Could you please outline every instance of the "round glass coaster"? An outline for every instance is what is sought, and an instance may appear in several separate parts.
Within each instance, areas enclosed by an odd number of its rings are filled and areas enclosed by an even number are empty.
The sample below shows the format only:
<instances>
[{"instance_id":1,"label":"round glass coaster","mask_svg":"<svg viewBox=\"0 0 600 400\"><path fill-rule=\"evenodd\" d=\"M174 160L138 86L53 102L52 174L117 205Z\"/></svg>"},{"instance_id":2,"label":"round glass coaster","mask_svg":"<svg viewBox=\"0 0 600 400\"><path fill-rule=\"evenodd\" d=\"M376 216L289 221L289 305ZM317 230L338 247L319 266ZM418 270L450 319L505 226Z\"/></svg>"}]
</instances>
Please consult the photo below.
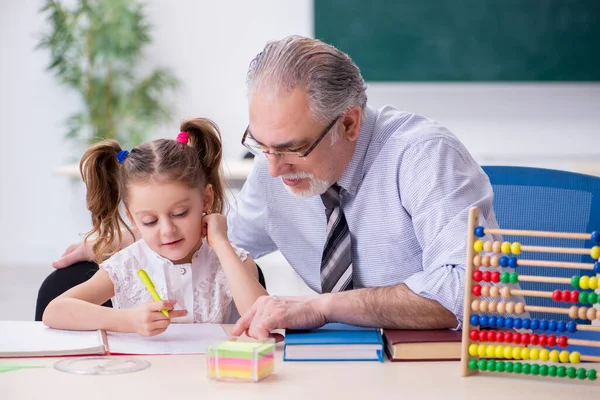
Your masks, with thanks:
<instances>
[{"instance_id":1,"label":"round glass coaster","mask_svg":"<svg viewBox=\"0 0 600 400\"><path fill-rule=\"evenodd\" d=\"M129 373L143 370L151 366L149 361L138 358L99 356L91 356L93 357L72 358L59 361L54 364L54 368L60 371L74 374L89 375L105 375Z\"/></svg>"}]
</instances>

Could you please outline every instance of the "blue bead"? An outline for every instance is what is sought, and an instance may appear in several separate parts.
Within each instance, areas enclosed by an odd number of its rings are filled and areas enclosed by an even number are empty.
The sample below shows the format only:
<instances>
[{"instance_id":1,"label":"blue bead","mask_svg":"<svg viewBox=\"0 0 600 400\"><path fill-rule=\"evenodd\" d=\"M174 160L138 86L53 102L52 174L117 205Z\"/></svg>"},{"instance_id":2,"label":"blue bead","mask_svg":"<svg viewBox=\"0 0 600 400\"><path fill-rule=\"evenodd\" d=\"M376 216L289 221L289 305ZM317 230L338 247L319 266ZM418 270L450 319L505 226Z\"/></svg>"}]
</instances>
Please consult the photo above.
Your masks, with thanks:
<instances>
[{"instance_id":1,"label":"blue bead","mask_svg":"<svg viewBox=\"0 0 600 400\"><path fill-rule=\"evenodd\" d=\"M548 330L549 326L549 321L545 319L542 319L540 322L540 329L545 331Z\"/></svg>"},{"instance_id":2,"label":"blue bead","mask_svg":"<svg viewBox=\"0 0 600 400\"><path fill-rule=\"evenodd\" d=\"M511 317L507 317L505 320L505 327L510 329L513 328L514 319Z\"/></svg>"},{"instance_id":3,"label":"blue bead","mask_svg":"<svg viewBox=\"0 0 600 400\"><path fill-rule=\"evenodd\" d=\"M514 268L518 267L517 266L517 258L515 257L509 257L508 260L508 266Z\"/></svg>"},{"instance_id":4,"label":"blue bead","mask_svg":"<svg viewBox=\"0 0 600 400\"><path fill-rule=\"evenodd\" d=\"M576 322L574 321L569 321L567 325L567 330L570 332L576 332L577 328L576 327Z\"/></svg>"},{"instance_id":5,"label":"blue bead","mask_svg":"<svg viewBox=\"0 0 600 400\"><path fill-rule=\"evenodd\" d=\"M567 327L566 321L559 321L558 323L557 330L560 332L565 332L566 330L566 325Z\"/></svg>"},{"instance_id":6,"label":"blue bead","mask_svg":"<svg viewBox=\"0 0 600 400\"><path fill-rule=\"evenodd\" d=\"M522 327L522 322L521 318L515 318L513 322L513 328L517 329L521 329Z\"/></svg>"},{"instance_id":7,"label":"blue bead","mask_svg":"<svg viewBox=\"0 0 600 400\"><path fill-rule=\"evenodd\" d=\"M600 274L600 262L596 262L594 265L594 273L596 274Z\"/></svg>"},{"instance_id":8,"label":"blue bead","mask_svg":"<svg viewBox=\"0 0 600 400\"><path fill-rule=\"evenodd\" d=\"M594 243L600 243L600 231L593 231L591 235L591 241Z\"/></svg>"},{"instance_id":9,"label":"blue bead","mask_svg":"<svg viewBox=\"0 0 600 400\"><path fill-rule=\"evenodd\" d=\"M470 324L473 326L479 326L479 316L477 315L472 315L470 318Z\"/></svg>"},{"instance_id":10,"label":"blue bead","mask_svg":"<svg viewBox=\"0 0 600 400\"><path fill-rule=\"evenodd\" d=\"M487 327L489 323L489 317L486 315L482 315L480 318L480 326L485 327Z\"/></svg>"},{"instance_id":11,"label":"blue bead","mask_svg":"<svg viewBox=\"0 0 600 400\"><path fill-rule=\"evenodd\" d=\"M489 317L488 323L491 328L496 328L497 324L497 317L493 316Z\"/></svg>"},{"instance_id":12,"label":"blue bead","mask_svg":"<svg viewBox=\"0 0 600 400\"><path fill-rule=\"evenodd\" d=\"M477 227L476 227L474 232L475 236L480 237L480 238L484 236L484 228L483 226L479 226Z\"/></svg>"},{"instance_id":13,"label":"blue bead","mask_svg":"<svg viewBox=\"0 0 600 400\"><path fill-rule=\"evenodd\" d=\"M524 318L522 321L522 328L526 329L530 329L531 327L531 320L528 318Z\"/></svg>"},{"instance_id":14,"label":"blue bead","mask_svg":"<svg viewBox=\"0 0 600 400\"><path fill-rule=\"evenodd\" d=\"M532 319L531 322L531 329L535 330L539 329L540 325L540 321L537 319Z\"/></svg>"},{"instance_id":15,"label":"blue bead","mask_svg":"<svg viewBox=\"0 0 600 400\"><path fill-rule=\"evenodd\" d=\"M502 316L498 316L496 320L496 324L497 328L503 328L505 325L505 318Z\"/></svg>"},{"instance_id":16,"label":"blue bead","mask_svg":"<svg viewBox=\"0 0 600 400\"><path fill-rule=\"evenodd\" d=\"M499 260L499 263L501 267L507 267L508 265L508 257L506 256L501 256Z\"/></svg>"},{"instance_id":17,"label":"blue bead","mask_svg":"<svg viewBox=\"0 0 600 400\"><path fill-rule=\"evenodd\" d=\"M557 331L558 325L557 321L553 320L552 319L549 323L548 328L550 331L555 332Z\"/></svg>"}]
</instances>

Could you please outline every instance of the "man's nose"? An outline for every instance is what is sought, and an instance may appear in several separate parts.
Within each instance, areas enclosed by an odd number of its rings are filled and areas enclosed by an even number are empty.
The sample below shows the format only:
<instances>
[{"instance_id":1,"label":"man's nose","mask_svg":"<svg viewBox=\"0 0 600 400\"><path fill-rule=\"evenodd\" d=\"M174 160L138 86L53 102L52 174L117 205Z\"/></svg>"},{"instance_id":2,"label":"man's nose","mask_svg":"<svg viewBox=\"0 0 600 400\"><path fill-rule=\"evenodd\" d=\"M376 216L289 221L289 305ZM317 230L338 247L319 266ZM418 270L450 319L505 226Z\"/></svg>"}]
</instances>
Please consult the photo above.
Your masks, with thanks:
<instances>
[{"instance_id":1,"label":"man's nose","mask_svg":"<svg viewBox=\"0 0 600 400\"><path fill-rule=\"evenodd\" d=\"M268 164L269 174L273 177L277 177L286 173L290 171L291 164L287 163L284 158L276 155L270 154L266 154L268 160Z\"/></svg>"}]
</instances>

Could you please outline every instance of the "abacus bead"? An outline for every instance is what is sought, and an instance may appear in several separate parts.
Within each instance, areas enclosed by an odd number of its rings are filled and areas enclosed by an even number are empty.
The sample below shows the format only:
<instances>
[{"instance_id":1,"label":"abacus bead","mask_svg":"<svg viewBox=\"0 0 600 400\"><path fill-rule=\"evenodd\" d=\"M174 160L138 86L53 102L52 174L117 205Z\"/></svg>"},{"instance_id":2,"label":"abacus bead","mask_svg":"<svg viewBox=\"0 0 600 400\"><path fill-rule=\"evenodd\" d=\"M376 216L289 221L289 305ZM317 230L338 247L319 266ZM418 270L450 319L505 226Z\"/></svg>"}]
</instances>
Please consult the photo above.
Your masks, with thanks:
<instances>
[{"instance_id":1,"label":"abacus bead","mask_svg":"<svg viewBox=\"0 0 600 400\"><path fill-rule=\"evenodd\" d=\"M482 271L478 270L474 270L472 276L473 280L477 282L481 281L482 277Z\"/></svg>"},{"instance_id":2,"label":"abacus bead","mask_svg":"<svg viewBox=\"0 0 600 400\"><path fill-rule=\"evenodd\" d=\"M489 271L484 271L482 274L482 280L486 282L490 282L491 280L491 272Z\"/></svg>"},{"instance_id":3,"label":"abacus bead","mask_svg":"<svg viewBox=\"0 0 600 400\"><path fill-rule=\"evenodd\" d=\"M484 344L480 344L478 347L478 356L483 357L486 355L487 346Z\"/></svg>"},{"instance_id":4,"label":"abacus bead","mask_svg":"<svg viewBox=\"0 0 600 400\"><path fill-rule=\"evenodd\" d=\"M515 306L515 313L518 315L520 315L524 313L525 311L525 304L522 302L517 302Z\"/></svg>"},{"instance_id":5,"label":"abacus bead","mask_svg":"<svg viewBox=\"0 0 600 400\"><path fill-rule=\"evenodd\" d=\"M498 286L491 286L489 292L489 296L492 297L498 297L499 295L499 291L500 291Z\"/></svg>"},{"instance_id":6,"label":"abacus bead","mask_svg":"<svg viewBox=\"0 0 600 400\"><path fill-rule=\"evenodd\" d=\"M580 277L578 276L573 276L571 279L571 286L575 288L579 288L579 283Z\"/></svg>"},{"instance_id":7,"label":"abacus bead","mask_svg":"<svg viewBox=\"0 0 600 400\"><path fill-rule=\"evenodd\" d=\"M589 289L589 277L584 275L585 276L581 276L579 281L579 285L581 289Z\"/></svg>"},{"instance_id":8,"label":"abacus bead","mask_svg":"<svg viewBox=\"0 0 600 400\"><path fill-rule=\"evenodd\" d=\"M559 346L560 347L564 348L567 347L568 343L568 337L563 335L562 335L558 338L557 342Z\"/></svg>"},{"instance_id":9,"label":"abacus bead","mask_svg":"<svg viewBox=\"0 0 600 400\"><path fill-rule=\"evenodd\" d=\"M530 329L531 327L531 319L527 318L524 318L522 321L522 327L525 329Z\"/></svg>"},{"instance_id":10,"label":"abacus bead","mask_svg":"<svg viewBox=\"0 0 600 400\"><path fill-rule=\"evenodd\" d=\"M522 373L526 375L529 375L531 371L531 365L527 363L524 363L522 366Z\"/></svg>"},{"instance_id":11,"label":"abacus bead","mask_svg":"<svg viewBox=\"0 0 600 400\"><path fill-rule=\"evenodd\" d=\"M540 350L537 348L532 348L529 353L530 359L534 360L538 360L539 358Z\"/></svg>"},{"instance_id":12,"label":"abacus bead","mask_svg":"<svg viewBox=\"0 0 600 400\"><path fill-rule=\"evenodd\" d=\"M496 328L497 324L497 317L495 316L490 316L489 320L488 321L489 326L493 328ZM492 331L491 330L488 334L488 338L490 334L496 334Z\"/></svg>"},{"instance_id":13,"label":"abacus bead","mask_svg":"<svg viewBox=\"0 0 600 400\"><path fill-rule=\"evenodd\" d=\"M505 286L500 289L500 293L503 298L505 298L505 299L510 297L510 288L507 286Z\"/></svg>"},{"instance_id":14,"label":"abacus bead","mask_svg":"<svg viewBox=\"0 0 600 400\"><path fill-rule=\"evenodd\" d=\"M521 318L514 318L513 325L514 328L517 329L521 329L522 327L522 322Z\"/></svg>"},{"instance_id":15,"label":"abacus bead","mask_svg":"<svg viewBox=\"0 0 600 400\"><path fill-rule=\"evenodd\" d=\"M487 367L489 372L495 372L496 370L496 364L495 360L488 360Z\"/></svg>"},{"instance_id":16,"label":"abacus bead","mask_svg":"<svg viewBox=\"0 0 600 400\"><path fill-rule=\"evenodd\" d=\"M543 334L539 336L538 340L538 344L541 346L546 346L548 343L548 336L544 334Z\"/></svg>"},{"instance_id":17,"label":"abacus bead","mask_svg":"<svg viewBox=\"0 0 600 400\"><path fill-rule=\"evenodd\" d=\"M600 274L600 262L596 262L594 265L594 266L593 270L595 274Z\"/></svg>"},{"instance_id":18,"label":"abacus bead","mask_svg":"<svg viewBox=\"0 0 600 400\"><path fill-rule=\"evenodd\" d=\"M549 360L553 362L558 362L559 360L559 351L557 350L551 350L549 354Z\"/></svg>"},{"instance_id":19,"label":"abacus bead","mask_svg":"<svg viewBox=\"0 0 600 400\"><path fill-rule=\"evenodd\" d=\"M581 359L581 355L579 352L575 351L573 352L571 352L568 356L568 361L573 364L577 364L580 363Z\"/></svg>"},{"instance_id":20,"label":"abacus bead","mask_svg":"<svg viewBox=\"0 0 600 400\"><path fill-rule=\"evenodd\" d=\"M516 268L517 266L517 258L515 257L509 257L508 262L508 266L512 268Z\"/></svg>"},{"instance_id":21,"label":"abacus bead","mask_svg":"<svg viewBox=\"0 0 600 400\"><path fill-rule=\"evenodd\" d=\"M472 287L472 291L473 295L477 296L481 296L482 288L482 286L478 284Z\"/></svg>"},{"instance_id":22,"label":"abacus bead","mask_svg":"<svg viewBox=\"0 0 600 400\"><path fill-rule=\"evenodd\" d=\"M476 344L471 344L468 350L470 355L473 356L477 356L478 354L478 345Z\"/></svg>"},{"instance_id":23,"label":"abacus bead","mask_svg":"<svg viewBox=\"0 0 600 400\"><path fill-rule=\"evenodd\" d=\"M539 335L534 333L530 335L530 344L534 345L538 345L539 343Z\"/></svg>"},{"instance_id":24,"label":"abacus bead","mask_svg":"<svg viewBox=\"0 0 600 400\"><path fill-rule=\"evenodd\" d=\"M475 341L479 340L479 331L476 329L472 329L470 332L470 339L474 341Z\"/></svg>"},{"instance_id":25,"label":"abacus bead","mask_svg":"<svg viewBox=\"0 0 600 400\"><path fill-rule=\"evenodd\" d=\"M579 296L579 292L577 291L572 291L570 295L570 301L576 303L578 300Z\"/></svg>"},{"instance_id":26,"label":"abacus bead","mask_svg":"<svg viewBox=\"0 0 600 400\"><path fill-rule=\"evenodd\" d=\"M558 325L557 321L553 320L552 320L548 323L548 328L546 329L555 332L557 331Z\"/></svg>"},{"instance_id":27,"label":"abacus bead","mask_svg":"<svg viewBox=\"0 0 600 400\"><path fill-rule=\"evenodd\" d=\"M477 370L477 364L478 360L476 359L470 359L468 365L471 370Z\"/></svg>"},{"instance_id":28,"label":"abacus bead","mask_svg":"<svg viewBox=\"0 0 600 400\"><path fill-rule=\"evenodd\" d=\"M513 358L512 357L512 353L513 349L512 348L507 346L508 347L504 347L504 355L503 353L504 358L509 359Z\"/></svg>"},{"instance_id":29,"label":"abacus bead","mask_svg":"<svg viewBox=\"0 0 600 400\"><path fill-rule=\"evenodd\" d=\"M504 340L504 336L503 332L499 332L499 331L495 333L495 341L498 342L503 342Z\"/></svg>"},{"instance_id":30,"label":"abacus bead","mask_svg":"<svg viewBox=\"0 0 600 400\"><path fill-rule=\"evenodd\" d=\"M597 260L600 258L600 246L594 246L590 251L591 258Z\"/></svg>"},{"instance_id":31,"label":"abacus bead","mask_svg":"<svg viewBox=\"0 0 600 400\"><path fill-rule=\"evenodd\" d=\"M578 317L581 319L586 319L588 309L589 308L581 306L583 307L579 307L578 312Z\"/></svg>"},{"instance_id":32,"label":"abacus bead","mask_svg":"<svg viewBox=\"0 0 600 400\"><path fill-rule=\"evenodd\" d=\"M509 273L507 272L502 272L500 276L500 281L505 284L509 283Z\"/></svg>"},{"instance_id":33,"label":"abacus bead","mask_svg":"<svg viewBox=\"0 0 600 400\"><path fill-rule=\"evenodd\" d=\"M574 319L578 317L578 307L576 306L571 306L569 309L569 314L568 314L571 319Z\"/></svg>"},{"instance_id":34,"label":"abacus bead","mask_svg":"<svg viewBox=\"0 0 600 400\"><path fill-rule=\"evenodd\" d=\"M529 345L530 343L530 334L526 333L525 333L521 335L521 343L525 345Z\"/></svg>"},{"instance_id":35,"label":"abacus bead","mask_svg":"<svg viewBox=\"0 0 600 400\"><path fill-rule=\"evenodd\" d=\"M496 255L490 257L490 265L493 267L498 267L499 265L499 257Z\"/></svg>"},{"instance_id":36,"label":"abacus bead","mask_svg":"<svg viewBox=\"0 0 600 400\"><path fill-rule=\"evenodd\" d=\"M495 354L495 346L493 345L488 345L486 348L486 356L491 357L493 357Z\"/></svg>"},{"instance_id":37,"label":"abacus bead","mask_svg":"<svg viewBox=\"0 0 600 400\"><path fill-rule=\"evenodd\" d=\"M516 332L514 333L513 334L513 342L516 344L521 344L522 342L522 335L520 333Z\"/></svg>"},{"instance_id":38,"label":"abacus bead","mask_svg":"<svg viewBox=\"0 0 600 400\"><path fill-rule=\"evenodd\" d=\"M588 302L588 292L582 291L583 292L579 293L578 302L583 304L587 304Z\"/></svg>"},{"instance_id":39,"label":"abacus bead","mask_svg":"<svg viewBox=\"0 0 600 400\"><path fill-rule=\"evenodd\" d=\"M509 282L514 284L518 283L518 273L514 272L511 272L509 276Z\"/></svg>"},{"instance_id":40,"label":"abacus bead","mask_svg":"<svg viewBox=\"0 0 600 400\"><path fill-rule=\"evenodd\" d=\"M558 321L557 326L557 331L559 332L563 332L567 331L567 322L565 321Z\"/></svg>"},{"instance_id":41,"label":"abacus bead","mask_svg":"<svg viewBox=\"0 0 600 400\"><path fill-rule=\"evenodd\" d=\"M483 249L483 241L481 240L476 240L474 243L474 248L475 252L481 252Z\"/></svg>"},{"instance_id":42,"label":"abacus bead","mask_svg":"<svg viewBox=\"0 0 600 400\"><path fill-rule=\"evenodd\" d=\"M492 245L492 251L495 253L500 253L501 249L501 242L499 241L494 241Z\"/></svg>"},{"instance_id":43,"label":"abacus bead","mask_svg":"<svg viewBox=\"0 0 600 400\"><path fill-rule=\"evenodd\" d=\"M482 265L481 262L481 256L479 255L475 255L473 258L473 263L474 267L478 268L479 267Z\"/></svg>"},{"instance_id":44,"label":"abacus bead","mask_svg":"<svg viewBox=\"0 0 600 400\"><path fill-rule=\"evenodd\" d=\"M506 361L504 365L504 368L507 373L512 373L514 370L514 363Z\"/></svg>"},{"instance_id":45,"label":"abacus bead","mask_svg":"<svg viewBox=\"0 0 600 400\"><path fill-rule=\"evenodd\" d=\"M557 339L555 335L548 335L547 338L547 343L543 345L547 345L546 344L551 347L555 347L557 344Z\"/></svg>"},{"instance_id":46,"label":"abacus bead","mask_svg":"<svg viewBox=\"0 0 600 400\"><path fill-rule=\"evenodd\" d=\"M506 256L501 256L499 259L499 265L502 267L507 267L508 265L508 257Z\"/></svg>"},{"instance_id":47,"label":"abacus bead","mask_svg":"<svg viewBox=\"0 0 600 400\"><path fill-rule=\"evenodd\" d=\"M589 282L588 284L590 289L595 290L598 288L598 278L594 276L593 276L589 278Z\"/></svg>"},{"instance_id":48,"label":"abacus bead","mask_svg":"<svg viewBox=\"0 0 600 400\"><path fill-rule=\"evenodd\" d=\"M530 349L526 347L521 349L520 355L523 360L529 360L530 356Z\"/></svg>"},{"instance_id":49,"label":"abacus bead","mask_svg":"<svg viewBox=\"0 0 600 400\"><path fill-rule=\"evenodd\" d=\"M493 273L492 271L490 278L491 276L491 282L498 283L500 282L500 273L498 271L494 271Z\"/></svg>"},{"instance_id":50,"label":"abacus bead","mask_svg":"<svg viewBox=\"0 0 600 400\"><path fill-rule=\"evenodd\" d=\"M470 320L470 324L474 326L479 326L479 316L477 315L471 315Z\"/></svg>"},{"instance_id":51,"label":"abacus bead","mask_svg":"<svg viewBox=\"0 0 600 400\"><path fill-rule=\"evenodd\" d=\"M487 331L483 330L479 330L478 333L477 340L482 342L487 340Z\"/></svg>"},{"instance_id":52,"label":"abacus bead","mask_svg":"<svg viewBox=\"0 0 600 400\"><path fill-rule=\"evenodd\" d=\"M569 352L565 350L561 351L560 350L559 356L559 360L561 363L565 363L569 362Z\"/></svg>"},{"instance_id":53,"label":"abacus bead","mask_svg":"<svg viewBox=\"0 0 600 400\"><path fill-rule=\"evenodd\" d=\"M590 369L587 371L587 375L588 379L593 381L597 379L597 371L594 369Z\"/></svg>"},{"instance_id":54,"label":"abacus bead","mask_svg":"<svg viewBox=\"0 0 600 400\"><path fill-rule=\"evenodd\" d=\"M513 334L510 332L504 332L504 336L503 341L507 343L512 343L513 341Z\"/></svg>"},{"instance_id":55,"label":"abacus bead","mask_svg":"<svg viewBox=\"0 0 600 400\"><path fill-rule=\"evenodd\" d=\"M587 310L586 317L587 319L591 321L595 319L596 319L597 314L597 310L595 308L591 307Z\"/></svg>"},{"instance_id":56,"label":"abacus bead","mask_svg":"<svg viewBox=\"0 0 600 400\"><path fill-rule=\"evenodd\" d=\"M539 328L544 329L541 325L540 321L537 319L533 319L530 324L530 328L534 330L541 329ZM542 322L544 321L543 319Z\"/></svg>"},{"instance_id":57,"label":"abacus bead","mask_svg":"<svg viewBox=\"0 0 600 400\"><path fill-rule=\"evenodd\" d=\"M552 300L556 302L560 302L562 298L561 290L557 289L552 292Z\"/></svg>"},{"instance_id":58,"label":"abacus bead","mask_svg":"<svg viewBox=\"0 0 600 400\"><path fill-rule=\"evenodd\" d=\"M567 328L566 326L567 331L572 333L577 331L577 325L575 321L569 321L567 324Z\"/></svg>"},{"instance_id":59,"label":"abacus bead","mask_svg":"<svg viewBox=\"0 0 600 400\"><path fill-rule=\"evenodd\" d=\"M563 290L561 293L561 301L566 302L567 302L570 297L570 293L572 293L568 290Z\"/></svg>"},{"instance_id":60,"label":"abacus bead","mask_svg":"<svg viewBox=\"0 0 600 400\"><path fill-rule=\"evenodd\" d=\"M487 326L488 326L489 322L489 317L486 315L482 315L480 318L480 324L482 327Z\"/></svg>"},{"instance_id":61,"label":"abacus bead","mask_svg":"<svg viewBox=\"0 0 600 400\"><path fill-rule=\"evenodd\" d=\"M479 287L479 292L478 296L480 295L482 296L489 297L490 286L488 285L484 285Z\"/></svg>"},{"instance_id":62,"label":"abacus bead","mask_svg":"<svg viewBox=\"0 0 600 400\"><path fill-rule=\"evenodd\" d=\"M509 254L511 249L511 245L510 242L503 242L501 246L501 252L504 254ZM593 255L592 258L594 258Z\"/></svg>"},{"instance_id":63,"label":"abacus bead","mask_svg":"<svg viewBox=\"0 0 600 400\"><path fill-rule=\"evenodd\" d=\"M499 372L504 372L505 370L505 362L501 360L496 360L496 370ZM588 378L589 376L589 371L588 373Z\"/></svg>"},{"instance_id":64,"label":"abacus bead","mask_svg":"<svg viewBox=\"0 0 600 400\"><path fill-rule=\"evenodd\" d=\"M496 324L498 328L503 328L505 325L505 317L501 316L500 315L497 319ZM500 302L499 305L501 304Z\"/></svg>"},{"instance_id":65,"label":"abacus bead","mask_svg":"<svg viewBox=\"0 0 600 400\"><path fill-rule=\"evenodd\" d=\"M488 307L489 303L487 300L481 300L479 304L479 310L482 312L486 312L488 311Z\"/></svg>"},{"instance_id":66,"label":"abacus bead","mask_svg":"<svg viewBox=\"0 0 600 400\"><path fill-rule=\"evenodd\" d=\"M515 303L513 302L506 302L506 312L510 314L513 314L515 310Z\"/></svg>"},{"instance_id":67,"label":"abacus bead","mask_svg":"<svg viewBox=\"0 0 600 400\"><path fill-rule=\"evenodd\" d=\"M593 231L590 237L592 242L595 243L600 243L600 231Z\"/></svg>"},{"instance_id":68,"label":"abacus bead","mask_svg":"<svg viewBox=\"0 0 600 400\"><path fill-rule=\"evenodd\" d=\"M523 364L519 362L515 362L514 365L513 370L515 374L519 374L523 372L522 371Z\"/></svg>"},{"instance_id":69,"label":"abacus bead","mask_svg":"<svg viewBox=\"0 0 600 400\"><path fill-rule=\"evenodd\" d=\"M513 323L514 319L511 317L509 317L505 319L505 327L509 329L512 329L513 327Z\"/></svg>"},{"instance_id":70,"label":"abacus bead","mask_svg":"<svg viewBox=\"0 0 600 400\"><path fill-rule=\"evenodd\" d=\"M540 360L545 362L549 360L549 351L546 349L541 349L540 352L539 356Z\"/></svg>"},{"instance_id":71,"label":"abacus bead","mask_svg":"<svg viewBox=\"0 0 600 400\"><path fill-rule=\"evenodd\" d=\"M598 302L598 296L595 292L591 292L589 293L588 294L587 299L589 303L590 304L594 304Z\"/></svg>"},{"instance_id":72,"label":"abacus bead","mask_svg":"<svg viewBox=\"0 0 600 400\"><path fill-rule=\"evenodd\" d=\"M537 364L531 364L530 368L531 374L531 375L536 376L538 375L540 370L540 366Z\"/></svg>"},{"instance_id":73,"label":"abacus bead","mask_svg":"<svg viewBox=\"0 0 600 400\"><path fill-rule=\"evenodd\" d=\"M586 379L586 370L583 368L579 368L577 371L577 378L581 380L582 380Z\"/></svg>"},{"instance_id":74,"label":"abacus bead","mask_svg":"<svg viewBox=\"0 0 600 400\"><path fill-rule=\"evenodd\" d=\"M542 376L548 376L548 366L544 364L541 364L539 368L539 374Z\"/></svg>"},{"instance_id":75,"label":"abacus bead","mask_svg":"<svg viewBox=\"0 0 600 400\"><path fill-rule=\"evenodd\" d=\"M558 370L557 366L553 365L552 365L548 367L548 375L552 377L558 376L557 375L557 370Z\"/></svg>"},{"instance_id":76,"label":"abacus bead","mask_svg":"<svg viewBox=\"0 0 600 400\"><path fill-rule=\"evenodd\" d=\"M483 251L488 253L492 251L492 241L485 241L483 244Z\"/></svg>"},{"instance_id":77,"label":"abacus bead","mask_svg":"<svg viewBox=\"0 0 600 400\"><path fill-rule=\"evenodd\" d=\"M516 255L520 254L521 252L521 246L519 242L515 242L511 244L511 252Z\"/></svg>"},{"instance_id":78,"label":"abacus bead","mask_svg":"<svg viewBox=\"0 0 600 400\"><path fill-rule=\"evenodd\" d=\"M495 357L498 358L502 358L504 354L504 346L500 345L497 345L495 349Z\"/></svg>"},{"instance_id":79,"label":"abacus bead","mask_svg":"<svg viewBox=\"0 0 600 400\"><path fill-rule=\"evenodd\" d=\"M489 267L490 265L490 256L484 255L486 256L482 256L481 261L481 265L485 267Z\"/></svg>"},{"instance_id":80,"label":"abacus bead","mask_svg":"<svg viewBox=\"0 0 600 400\"><path fill-rule=\"evenodd\" d=\"M576 368L574 367L569 367L567 370L567 376L571 379L572 379L576 378L577 374Z\"/></svg>"},{"instance_id":81,"label":"abacus bead","mask_svg":"<svg viewBox=\"0 0 600 400\"><path fill-rule=\"evenodd\" d=\"M557 369L557 376L561 377L565 377L566 375L566 367L562 366L559 366Z\"/></svg>"},{"instance_id":82,"label":"abacus bead","mask_svg":"<svg viewBox=\"0 0 600 400\"><path fill-rule=\"evenodd\" d=\"M498 302L496 301L490 301L488 305L488 312L493 313L497 311L497 306ZM491 323L490 326L492 326ZM490 318L492 318L491 316Z\"/></svg>"},{"instance_id":83,"label":"abacus bead","mask_svg":"<svg viewBox=\"0 0 600 400\"><path fill-rule=\"evenodd\" d=\"M474 312L478 312L479 310L479 306L480 300L478 299L474 299L471 304L471 310Z\"/></svg>"}]
</instances>

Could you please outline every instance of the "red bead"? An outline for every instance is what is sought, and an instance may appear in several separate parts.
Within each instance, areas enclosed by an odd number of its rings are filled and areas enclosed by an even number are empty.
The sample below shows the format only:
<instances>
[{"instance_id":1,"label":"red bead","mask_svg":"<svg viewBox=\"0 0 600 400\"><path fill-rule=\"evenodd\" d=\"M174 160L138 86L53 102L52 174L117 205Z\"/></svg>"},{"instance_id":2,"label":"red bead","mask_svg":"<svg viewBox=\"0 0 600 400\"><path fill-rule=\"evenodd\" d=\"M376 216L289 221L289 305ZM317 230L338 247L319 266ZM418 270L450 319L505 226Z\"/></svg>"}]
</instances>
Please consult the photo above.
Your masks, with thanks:
<instances>
[{"instance_id":1,"label":"red bead","mask_svg":"<svg viewBox=\"0 0 600 400\"><path fill-rule=\"evenodd\" d=\"M500 281L500 272L496 271L495 271L491 273L491 281L495 283L499 283Z\"/></svg>"},{"instance_id":2,"label":"red bead","mask_svg":"<svg viewBox=\"0 0 600 400\"><path fill-rule=\"evenodd\" d=\"M563 335L558 338L558 345L561 347L567 347L568 343L568 337Z\"/></svg>"},{"instance_id":3,"label":"red bead","mask_svg":"<svg viewBox=\"0 0 600 400\"><path fill-rule=\"evenodd\" d=\"M513 341L513 334L510 332L505 332L504 335L504 342L508 343L512 343Z\"/></svg>"},{"instance_id":4,"label":"red bead","mask_svg":"<svg viewBox=\"0 0 600 400\"><path fill-rule=\"evenodd\" d=\"M486 341L487 336L487 332L484 330L480 330L479 333L479 341L483 342Z\"/></svg>"},{"instance_id":5,"label":"red bead","mask_svg":"<svg viewBox=\"0 0 600 400\"><path fill-rule=\"evenodd\" d=\"M556 302L560 302L562 297L561 292L558 288L557 290L554 290L552 294L552 300Z\"/></svg>"},{"instance_id":6,"label":"red bead","mask_svg":"<svg viewBox=\"0 0 600 400\"><path fill-rule=\"evenodd\" d=\"M479 337L479 331L475 329L473 329L472 331L471 329L470 336L471 340L476 341L478 341Z\"/></svg>"},{"instance_id":7,"label":"red bead","mask_svg":"<svg viewBox=\"0 0 600 400\"><path fill-rule=\"evenodd\" d=\"M513 336L513 342L516 344L521 344L522 336L520 333L514 333Z\"/></svg>"},{"instance_id":8,"label":"red bead","mask_svg":"<svg viewBox=\"0 0 600 400\"><path fill-rule=\"evenodd\" d=\"M570 298L571 294L572 293L568 290L563 290L561 293L561 301L566 302L568 302Z\"/></svg>"},{"instance_id":9,"label":"red bead","mask_svg":"<svg viewBox=\"0 0 600 400\"><path fill-rule=\"evenodd\" d=\"M491 330L487 332L487 341L490 342L494 342L495 340L496 334L497 333Z\"/></svg>"},{"instance_id":10,"label":"red bead","mask_svg":"<svg viewBox=\"0 0 600 400\"><path fill-rule=\"evenodd\" d=\"M482 273L482 280L486 282L490 282L491 280L491 275L490 271L486 271Z\"/></svg>"},{"instance_id":11,"label":"red bead","mask_svg":"<svg viewBox=\"0 0 600 400\"><path fill-rule=\"evenodd\" d=\"M481 294L481 285L478 284L473 286L472 291L473 295L478 296L482 295Z\"/></svg>"},{"instance_id":12,"label":"red bead","mask_svg":"<svg viewBox=\"0 0 600 400\"><path fill-rule=\"evenodd\" d=\"M525 345L529 345L530 343L530 334L529 334L526 333L521 335L521 343Z\"/></svg>"},{"instance_id":13,"label":"red bead","mask_svg":"<svg viewBox=\"0 0 600 400\"><path fill-rule=\"evenodd\" d=\"M474 272L473 270L473 274L472 276L473 280L477 282L481 281L482 273L483 272L479 270L475 270Z\"/></svg>"},{"instance_id":14,"label":"red bead","mask_svg":"<svg viewBox=\"0 0 600 400\"><path fill-rule=\"evenodd\" d=\"M500 342L500 343L504 341L504 333L502 332L496 332L495 342Z\"/></svg>"},{"instance_id":15,"label":"red bead","mask_svg":"<svg viewBox=\"0 0 600 400\"><path fill-rule=\"evenodd\" d=\"M541 334L539 337L539 345L542 346L547 346L548 342L548 336L545 334Z\"/></svg>"},{"instance_id":16,"label":"red bead","mask_svg":"<svg viewBox=\"0 0 600 400\"><path fill-rule=\"evenodd\" d=\"M579 298L579 292L575 290L571 292L570 297L570 302L577 303Z\"/></svg>"},{"instance_id":17,"label":"red bead","mask_svg":"<svg viewBox=\"0 0 600 400\"><path fill-rule=\"evenodd\" d=\"M530 339L530 343L533 345L538 345L539 341L539 335L537 334L531 334Z\"/></svg>"},{"instance_id":18,"label":"red bead","mask_svg":"<svg viewBox=\"0 0 600 400\"><path fill-rule=\"evenodd\" d=\"M548 335L547 345L551 347L555 347L557 344L557 339L555 335Z\"/></svg>"}]
</instances>

